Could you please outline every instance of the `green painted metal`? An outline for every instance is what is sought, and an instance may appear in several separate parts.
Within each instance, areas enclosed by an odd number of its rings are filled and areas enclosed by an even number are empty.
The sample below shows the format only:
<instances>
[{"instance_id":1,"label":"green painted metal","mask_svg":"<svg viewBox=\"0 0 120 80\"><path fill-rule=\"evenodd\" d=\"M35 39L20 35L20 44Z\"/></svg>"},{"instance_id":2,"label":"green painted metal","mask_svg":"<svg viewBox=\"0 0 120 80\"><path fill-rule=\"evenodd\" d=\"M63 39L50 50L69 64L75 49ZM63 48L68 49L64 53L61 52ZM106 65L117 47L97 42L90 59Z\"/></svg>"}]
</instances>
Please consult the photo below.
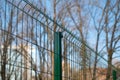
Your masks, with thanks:
<instances>
[{"instance_id":1,"label":"green painted metal","mask_svg":"<svg viewBox=\"0 0 120 80\"><path fill-rule=\"evenodd\" d=\"M116 74L117 74L115 70L114 69L112 73L113 77L113 80L117 80L117 78Z\"/></svg>"},{"instance_id":2,"label":"green painted metal","mask_svg":"<svg viewBox=\"0 0 120 80\"><path fill-rule=\"evenodd\" d=\"M54 80L62 80L62 67L61 54L61 45L62 33L60 32L55 32L54 35Z\"/></svg>"}]
</instances>

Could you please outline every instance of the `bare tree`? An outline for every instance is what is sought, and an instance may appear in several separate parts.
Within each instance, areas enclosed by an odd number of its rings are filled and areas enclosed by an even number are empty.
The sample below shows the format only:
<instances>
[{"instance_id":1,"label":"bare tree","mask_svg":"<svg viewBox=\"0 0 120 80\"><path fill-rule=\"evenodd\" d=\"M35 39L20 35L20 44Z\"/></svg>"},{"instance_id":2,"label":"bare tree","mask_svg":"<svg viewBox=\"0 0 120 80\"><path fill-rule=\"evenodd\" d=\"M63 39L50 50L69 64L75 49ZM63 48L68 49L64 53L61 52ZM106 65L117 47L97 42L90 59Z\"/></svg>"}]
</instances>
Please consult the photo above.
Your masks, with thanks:
<instances>
[{"instance_id":1,"label":"bare tree","mask_svg":"<svg viewBox=\"0 0 120 80\"><path fill-rule=\"evenodd\" d=\"M111 79L112 65L112 58L114 53L117 52L118 49L120 48L118 44L119 44L120 40L119 28L118 23L119 25L120 16L119 18L120 12L120 4L119 6L120 2L119 0L117 0L113 1L113 2L109 0L106 2L106 3L104 11L105 11L104 18L105 16L104 20L105 18L104 25L105 36L106 42L106 48L108 55L108 65L106 77L106 80L110 80ZM113 20L115 21L112 21Z\"/></svg>"},{"instance_id":2,"label":"bare tree","mask_svg":"<svg viewBox=\"0 0 120 80\"><path fill-rule=\"evenodd\" d=\"M103 11L101 15L98 13L101 13L97 10L101 9L100 10L102 9L98 7L100 7L100 5L97 5L96 2L93 1L90 5L91 5L93 6L89 9L90 15L92 19L94 28L97 34L96 33L96 38L95 42L96 40L95 47L95 52L94 63L93 72L92 76L93 74L92 80L96 80L97 78L96 79L97 75L96 77L97 69L98 58L99 56L97 55L100 55L99 50L101 52L100 50L99 47L100 42L99 44L100 38L101 33L102 35L103 28L103 24L102 24L104 17L103 19L104 15L103 17L104 12ZM100 17L98 17L99 14ZM103 48L101 50L103 50L104 46ZM93 7L94 6L96 7ZM96 18L97 17L99 18ZM93 29L92 28L92 30L93 30Z\"/></svg>"}]
</instances>

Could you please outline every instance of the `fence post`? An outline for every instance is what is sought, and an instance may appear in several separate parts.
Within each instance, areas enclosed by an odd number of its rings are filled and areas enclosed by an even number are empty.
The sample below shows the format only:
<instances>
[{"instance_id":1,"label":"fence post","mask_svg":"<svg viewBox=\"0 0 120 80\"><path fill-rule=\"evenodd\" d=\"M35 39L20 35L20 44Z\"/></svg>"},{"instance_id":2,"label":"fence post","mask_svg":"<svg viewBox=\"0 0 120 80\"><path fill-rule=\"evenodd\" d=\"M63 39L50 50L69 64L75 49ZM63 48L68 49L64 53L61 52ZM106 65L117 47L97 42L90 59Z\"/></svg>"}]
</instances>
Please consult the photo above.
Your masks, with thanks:
<instances>
[{"instance_id":1,"label":"fence post","mask_svg":"<svg viewBox=\"0 0 120 80\"><path fill-rule=\"evenodd\" d=\"M55 32L54 35L54 80L62 80L62 65L61 52L61 45L62 33L60 32Z\"/></svg>"},{"instance_id":2,"label":"fence post","mask_svg":"<svg viewBox=\"0 0 120 80\"><path fill-rule=\"evenodd\" d=\"M113 80L117 80L117 78L116 71L114 70L112 71L113 79Z\"/></svg>"}]
</instances>

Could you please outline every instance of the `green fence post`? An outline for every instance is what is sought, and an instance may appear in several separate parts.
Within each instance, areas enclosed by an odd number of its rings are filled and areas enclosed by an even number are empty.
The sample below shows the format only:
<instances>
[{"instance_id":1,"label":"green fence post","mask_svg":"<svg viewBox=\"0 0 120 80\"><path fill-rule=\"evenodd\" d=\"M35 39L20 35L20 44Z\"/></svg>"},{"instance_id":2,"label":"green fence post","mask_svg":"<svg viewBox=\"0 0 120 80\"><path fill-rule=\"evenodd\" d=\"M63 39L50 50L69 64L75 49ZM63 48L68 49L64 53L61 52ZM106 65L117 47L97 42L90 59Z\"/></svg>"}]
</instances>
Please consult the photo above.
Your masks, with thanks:
<instances>
[{"instance_id":1,"label":"green fence post","mask_svg":"<svg viewBox=\"0 0 120 80\"><path fill-rule=\"evenodd\" d=\"M117 80L116 71L114 70L112 71L113 79L113 80Z\"/></svg>"},{"instance_id":2,"label":"green fence post","mask_svg":"<svg viewBox=\"0 0 120 80\"><path fill-rule=\"evenodd\" d=\"M54 80L62 80L62 65L61 52L61 45L62 33L60 32L55 32L54 35Z\"/></svg>"}]
</instances>

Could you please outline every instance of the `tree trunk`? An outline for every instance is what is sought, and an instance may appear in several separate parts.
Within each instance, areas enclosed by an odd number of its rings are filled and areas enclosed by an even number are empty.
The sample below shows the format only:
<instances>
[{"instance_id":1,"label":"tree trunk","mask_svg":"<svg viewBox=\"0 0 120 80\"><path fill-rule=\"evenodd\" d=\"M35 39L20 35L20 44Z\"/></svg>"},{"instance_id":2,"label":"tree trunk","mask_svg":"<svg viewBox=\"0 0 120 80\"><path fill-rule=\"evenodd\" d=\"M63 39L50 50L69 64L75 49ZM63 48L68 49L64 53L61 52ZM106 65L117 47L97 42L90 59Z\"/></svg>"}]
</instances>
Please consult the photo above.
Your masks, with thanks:
<instances>
[{"instance_id":1,"label":"tree trunk","mask_svg":"<svg viewBox=\"0 0 120 80\"><path fill-rule=\"evenodd\" d=\"M93 72L93 76L92 80L96 80L96 72L97 60L97 54L95 57L94 67Z\"/></svg>"},{"instance_id":2,"label":"tree trunk","mask_svg":"<svg viewBox=\"0 0 120 80\"><path fill-rule=\"evenodd\" d=\"M6 73L6 57L7 51L7 47L5 46L3 50L3 54L2 61L3 62L1 68L1 69L2 75L1 73L2 80L6 80L6 75L5 77Z\"/></svg>"},{"instance_id":3,"label":"tree trunk","mask_svg":"<svg viewBox=\"0 0 120 80\"><path fill-rule=\"evenodd\" d=\"M2 75L1 73L2 80L6 80L5 73L6 75L6 62L5 64L6 60L4 60L1 68L2 68Z\"/></svg>"},{"instance_id":4,"label":"tree trunk","mask_svg":"<svg viewBox=\"0 0 120 80\"><path fill-rule=\"evenodd\" d=\"M96 80L96 70L97 64L98 54L97 56L98 51L99 39L100 33L98 31L97 37L96 48L95 59L93 72L93 76L92 80Z\"/></svg>"},{"instance_id":5,"label":"tree trunk","mask_svg":"<svg viewBox=\"0 0 120 80\"><path fill-rule=\"evenodd\" d=\"M112 52L110 52L108 56L108 65L106 77L106 80L110 80L112 68L111 64L112 66Z\"/></svg>"},{"instance_id":6,"label":"tree trunk","mask_svg":"<svg viewBox=\"0 0 120 80\"><path fill-rule=\"evenodd\" d=\"M81 49L82 57L82 61L83 69L82 67L83 71L83 80L86 80L87 75L86 74L86 49L84 44L83 43Z\"/></svg>"}]
</instances>

